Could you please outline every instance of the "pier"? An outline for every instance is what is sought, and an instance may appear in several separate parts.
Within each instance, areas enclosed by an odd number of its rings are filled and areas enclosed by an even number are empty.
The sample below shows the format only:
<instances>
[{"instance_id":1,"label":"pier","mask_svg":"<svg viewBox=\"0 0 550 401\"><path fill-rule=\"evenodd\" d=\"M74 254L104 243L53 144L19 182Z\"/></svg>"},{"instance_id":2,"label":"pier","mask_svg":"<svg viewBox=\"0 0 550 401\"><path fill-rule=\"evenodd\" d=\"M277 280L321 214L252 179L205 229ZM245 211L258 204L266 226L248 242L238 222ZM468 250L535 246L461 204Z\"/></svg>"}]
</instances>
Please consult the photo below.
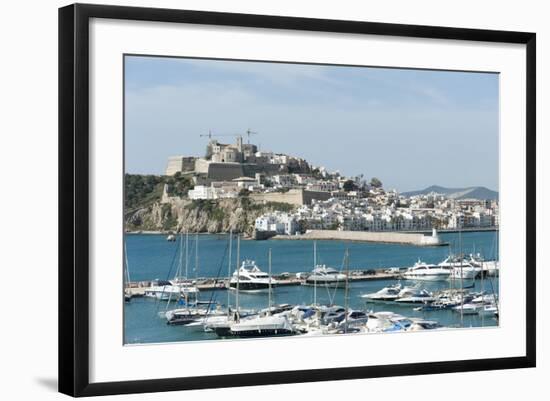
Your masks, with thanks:
<instances>
[{"instance_id":1,"label":"pier","mask_svg":"<svg viewBox=\"0 0 550 401\"><path fill-rule=\"evenodd\" d=\"M397 273L389 273L379 270L355 269L349 271L348 282L361 281L388 280L398 279L401 276ZM217 280L214 278L199 278L187 281L191 284L194 284L200 291L227 290L228 278L224 277ZM128 284L126 290L129 295L138 297L144 295L146 290L150 288L155 283L152 281L133 281ZM305 279L298 277L293 273L289 277L278 275L272 277L278 281L277 286L295 286L305 284Z\"/></svg>"}]
</instances>

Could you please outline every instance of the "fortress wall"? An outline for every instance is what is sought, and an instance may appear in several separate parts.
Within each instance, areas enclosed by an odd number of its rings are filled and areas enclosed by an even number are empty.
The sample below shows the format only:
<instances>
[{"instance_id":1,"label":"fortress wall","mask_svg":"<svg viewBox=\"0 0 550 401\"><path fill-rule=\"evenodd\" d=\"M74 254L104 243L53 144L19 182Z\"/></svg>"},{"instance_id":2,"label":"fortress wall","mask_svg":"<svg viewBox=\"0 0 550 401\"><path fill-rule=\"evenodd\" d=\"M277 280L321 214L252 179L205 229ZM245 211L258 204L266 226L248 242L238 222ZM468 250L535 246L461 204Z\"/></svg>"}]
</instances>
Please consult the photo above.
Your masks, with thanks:
<instances>
[{"instance_id":1,"label":"fortress wall","mask_svg":"<svg viewBox=\"0 0 550 401\"><path fill-rule=\"evenodd\" d=\"M172 156L168 158L168 162L167 167L165 173L167 175L173 175L179 172L190 172L194 171L195 167L195 157Z\"/></svg>"},{"instance_id":2,"label":"fortress wall","mask_svg":"<svg viewBox=\"0 0 550 401\"><path fill-rule=\"evenodd\" d=\"M208 166L208 178L212 180L223 181L230 181L233 179L241 177L244 175L243 169L241 164L237 163L214 163L210 162Z\"/></svg>"},{"instance_id":3,"label":"fortress wall","mask_svg":"<svg viewBox=\"0 0 550 401\"><path fill-rule=\"evenodd\" d=\"M292 189L285 193L280 192L260 193L254 193L250 194L250 198L258 202L277 202L286 203L299 206L303 204L302 190Z\"/></svg>"},{"instance_id":4,"label":"fortress wall","mask_svg":"<svg viewBox=\"0 0 550 401\"><path fill-rule=\"evenodd\" d=\"M195 161L194 169L196 173L208 174L208 167L210 162L204 159L199 158L195 160Z\"/></svg>"},{"instance_id":5,"label":"fortress wall","mask_svg":"<svg viewBox=\"0 0 550 401\"><path fill-rule=\"evenodd\" d=\"M306 204L311 204L313 199L320 200L325 200L329 199L331 195L329 192L315 191L309 191L301 189L292 189L287 192L254 193L249 196L254 200L260 202L264 201L267 202L276 202L287 203L299 206Z\"/></svg>"}]
</instances>

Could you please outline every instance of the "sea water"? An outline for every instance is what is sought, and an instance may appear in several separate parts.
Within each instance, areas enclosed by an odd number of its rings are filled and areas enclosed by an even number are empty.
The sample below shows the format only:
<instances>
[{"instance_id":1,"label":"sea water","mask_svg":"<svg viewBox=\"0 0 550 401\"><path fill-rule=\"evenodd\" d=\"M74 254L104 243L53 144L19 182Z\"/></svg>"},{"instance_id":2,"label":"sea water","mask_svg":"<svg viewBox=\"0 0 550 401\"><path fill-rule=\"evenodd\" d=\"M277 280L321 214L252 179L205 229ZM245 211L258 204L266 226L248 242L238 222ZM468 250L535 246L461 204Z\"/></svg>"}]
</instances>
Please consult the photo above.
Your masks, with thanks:
<instances>
[{"instance_id":1,"label":"sea water","mask_svg":"<svg viewBox=\"0 0 550 401\"><path fill-rule=\"evenodd\" d=\"M125 237L128 261L128 268L131 281L162 280L172 279L180 268L182 276L193 277L226 278L236 267L237 253L235 240L232 245L231 266L228 262L229 250L228 235L194 235L178 237L175 242L168 242L165 235L129 234ZM452 252L479 253L487 260L496 259L498 252L495 232L440 233L441 238L450 246L425 247L397 244L370 243L335 241L317 241L317 263L343 270L346 248L349 253L349 269L375 270L393 267L409 267L419 260L429 263L439 263ZM217 339L214 333L206 333L197 327L169 326L159 313L175 306L148 298L134 298L124 306L125 343L149 343ZM273 275L312 271L314 263L313 240L272 240L262 241L240 240L240 260L253 259L263 271L268 271L268 253L271 248ZM349 308L378 311L392 311L408 317L417 317L437 321L444 326L459 327L495 326L498 322L492 317L473 315L460 318L460 314L449 310L423 312L414 310L418 305L404 305L368 303L360 295L374 292L386 286L396 284L396 280L351 281L349 288ZM344 304L344 289L318 287L316 291L310 286L297 285L273 288L273 303L311 304L316 294L318 304ZM268 306L268 292L238 294L240 307L248 309L260 309ZM201 291L199 300L206 301L211 300L223 306L234 305L235 297L233 292L228 295L226 290ZM483 282L478 279L471 290L498 294L498 278L486 278ZM449 288L449 281L435 282L421 282L422 287L432 291ZM403 285L416 284L411 281L402 281ZM464 285L473 284L469 279Z\"/></svg>"}]
</instances>

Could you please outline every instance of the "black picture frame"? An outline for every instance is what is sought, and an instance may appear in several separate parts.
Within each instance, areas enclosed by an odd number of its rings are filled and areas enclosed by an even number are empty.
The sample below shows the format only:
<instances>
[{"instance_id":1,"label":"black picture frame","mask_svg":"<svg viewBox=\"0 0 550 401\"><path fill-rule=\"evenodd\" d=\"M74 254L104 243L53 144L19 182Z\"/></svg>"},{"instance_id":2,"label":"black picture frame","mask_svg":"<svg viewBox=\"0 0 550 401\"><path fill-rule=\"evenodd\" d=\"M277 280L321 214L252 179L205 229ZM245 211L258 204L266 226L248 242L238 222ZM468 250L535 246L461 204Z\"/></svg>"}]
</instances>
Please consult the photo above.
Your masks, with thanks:
<instances>
[{"instance_id":1,"label":"black picture frame","mask_svg":"<svg viewBox=\"0 0 550 401\"><path fill-rule=\"evenodd\" d=\"M98 5L74 4L59 9L59 373L59 391L72 396L87 396L227 387L412 375L534 367L536 363L536 189L535 185L536 147L536 33L440 27L259 15ZM519 357L467 360L378 366L368 366L275 372L95 383L89 381L89 234L89 119L88 112L89 80L88 76L89 46L89 22L91 18L98 18L245 27L409 37L525 44L526 48L526 149L527 155L526 176L526 269L526 355Z\"/></svg>"}]
</instances>

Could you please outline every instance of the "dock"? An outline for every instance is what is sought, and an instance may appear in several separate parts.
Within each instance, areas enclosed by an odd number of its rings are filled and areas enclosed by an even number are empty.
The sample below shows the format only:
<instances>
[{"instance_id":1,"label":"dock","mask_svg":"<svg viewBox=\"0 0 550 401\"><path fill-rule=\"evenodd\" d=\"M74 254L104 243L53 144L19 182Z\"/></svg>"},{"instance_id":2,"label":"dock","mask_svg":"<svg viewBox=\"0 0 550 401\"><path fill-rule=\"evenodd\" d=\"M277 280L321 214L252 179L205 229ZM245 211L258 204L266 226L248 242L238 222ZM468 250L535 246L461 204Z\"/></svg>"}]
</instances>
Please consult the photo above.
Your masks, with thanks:
<instances>
[{"instance_id":1,"label":"dock","mask_svg":"<svg viewBox=\"0 0 550 401\"><path fill-rule=\"evenodd\" d=\"M387 273L383 271L359 269L349 270L348 282L361 281L390 280L395 280L401 276L397 273ZM224 277L217 280L214 278L199 278L187 281L188 283L196 285L198 289L202 291L223 290L227 290L228 278ZM126 290L129 294L136 297L143 296L145 293L155 283L152 281L132 281L127 285ZM305 279L297 277L294 274L289 277L275 275L272 277L278 281L277 286L295 286L305 284Z\"/></svg>"}]
</instances>

